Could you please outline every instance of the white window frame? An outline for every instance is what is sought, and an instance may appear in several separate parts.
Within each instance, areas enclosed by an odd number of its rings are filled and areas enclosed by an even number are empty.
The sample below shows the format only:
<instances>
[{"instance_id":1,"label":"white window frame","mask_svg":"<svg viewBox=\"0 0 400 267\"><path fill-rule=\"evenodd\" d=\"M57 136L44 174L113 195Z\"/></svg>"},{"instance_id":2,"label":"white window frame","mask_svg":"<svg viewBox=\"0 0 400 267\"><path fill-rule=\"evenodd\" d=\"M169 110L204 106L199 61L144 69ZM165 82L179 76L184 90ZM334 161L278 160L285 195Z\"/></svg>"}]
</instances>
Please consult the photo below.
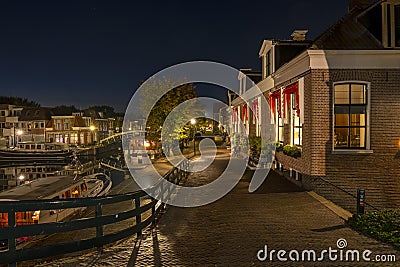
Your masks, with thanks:
<instances>
[{"instance_id":1,"label":"white window frame","mask_svg":"<svg viewBox=\"0 0 400 267\"><path fill-rule=\"evenodd\" d=\"M367 154L374 153L370 146L370 121L371 115L370 117L371 111L371 83L366 81L356 80L345 80L343 81L338 81L333 83L331 88L332 92L331 100L332 102L332 108L331 112L332 116L332 130L331 134L332 140L332 153L337 154ZM355 148L349 149L335 149L334 139L335 129L335 93L334 89L336 84L347 84L351 83L366 84L367 95L366 118L366 143L365 148L361 148L359 149Z\"/></svg>"}]
</instances>

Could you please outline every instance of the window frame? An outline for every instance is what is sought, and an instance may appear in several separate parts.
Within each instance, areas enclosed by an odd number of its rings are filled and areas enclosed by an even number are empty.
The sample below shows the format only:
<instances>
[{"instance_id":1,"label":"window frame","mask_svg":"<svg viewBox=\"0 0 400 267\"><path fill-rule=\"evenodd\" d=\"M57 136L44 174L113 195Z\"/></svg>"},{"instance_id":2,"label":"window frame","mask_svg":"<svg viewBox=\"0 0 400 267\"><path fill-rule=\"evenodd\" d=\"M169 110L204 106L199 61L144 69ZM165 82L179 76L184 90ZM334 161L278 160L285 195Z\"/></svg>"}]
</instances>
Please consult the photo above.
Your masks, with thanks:
<instances>
[{"instance_id":1,"label":"window frame","mask_svg":"<svg viewBox=\"0 0 400 267\"><path fill-rule=\"evenodd\" d=\"M292 93L291 95L290 93L290 120L291 144L292 146L296 146L301 148L302 146L303 139L302 124L298 115L297 117L296 111L297 113L296 107L296 103L295 101L296 97L296 93ZM299 144L295 144L295 129L298 129L299 135ZM296 126L295 123L295 118L298 118L299 122L299 126Z\"/></svg>"},{"instance_id":2,"label":"window frame","mask_svg":"<svg viewBox=\"0 0 400 267\"><path fill-rule=\"evenodd\" d=\"M397 14L400 18L400 14L395 13L398 12L400 13L400 4L393 4L393 22L393 32L394 36L392 37L393 39L393 44L395 48L400 48L400 42L398 43L395 42L400 40L400 36L397 35L400 35L400 21L397 21Z\"/></svg>"},{"instance_id":3,"label":"window frame","mask_svg":"<svg viewBox=\"0 0 400 267\"><path fill-rule=\"evenodd\" d=\"M348 80L344 81L340 81L332 83L332 98L331 96L332 102L332 130L331 134L332 140L332 152L337 153L373 153L370 147L370 120L371 98L371 83L366 81L354 80ZM365 106L365 127L358 127L361 128L365 128L365 147L335 147L335 142L334 138L335 134L335 106L346 106L350 107L355 106ZM351 104L351 99L350 100L350 104L339 104L335 105L335 86L341 84L358 84L366 86L366 99L365 104ZM351 127L351 123L349 120L347 128L350 129ZM351 98L351 88L349 93ZM357 128L356 126L352 128Z\"/></svg>"},{"instance_id":4,"label":"window frame","mask_svg":"<svg viewBox=\"0 0 400 267\"><path fill-rule=\"evenodd\" d=\"M279 118L279 108L280 102L278 98L274 98L275 104L274 116L275 136L275 142L283 145L284 143L284 123L283 118ZM281 133L282 133L282 140L280 140Z\"/></svg>"},{"instance_id":5,"label":"window frame","mask_svg":"<svg viewBox=\"0 0 400 267\"><path fill-rule=\"evenodd\" d=\"M266 77L269 77L272 73L272 64L271 60L272 56L272 53L271 48L266 54Z\"/></svg>"}]
</instances>

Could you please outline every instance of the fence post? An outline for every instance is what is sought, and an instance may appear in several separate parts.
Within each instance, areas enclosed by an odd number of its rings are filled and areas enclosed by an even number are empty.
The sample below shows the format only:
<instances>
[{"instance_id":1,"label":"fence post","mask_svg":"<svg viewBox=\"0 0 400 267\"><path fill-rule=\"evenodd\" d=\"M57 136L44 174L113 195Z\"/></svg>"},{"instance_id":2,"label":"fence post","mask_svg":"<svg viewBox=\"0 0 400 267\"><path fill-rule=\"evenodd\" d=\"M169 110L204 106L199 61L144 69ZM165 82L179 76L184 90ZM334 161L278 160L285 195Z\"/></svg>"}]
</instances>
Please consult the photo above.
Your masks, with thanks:
<instances>
[{"instance_id":1,"label":"fence post","mask_svg":"<svg viewBox=\"0 0 400 267\"><path fill-rule=\"evenodd\" d=\"M15 214L14 208L8 211L8 227L10 232L13 233L14 233L14 229L16 225ZM16 240L14 234L12 237L8 239L8 244L9 254L10 252L13 256L17 256L15 255L16 251ZM11 262L13 263L9 263L9 267L14 267L16 266L16 262Z\"/></svg>"},{"instance_id":2,"label":"fence post","mask_svg":"<svg viewBox=\"0 0 400 267\"><path fill-rule=\"evenodd\" d=\"M135 197L135 209L139 209L140 207L140 197ZM141 214L140 212L137 216L136 214L136 225L140 225L141 223ZM137 237L141 236L142 234L142 229L140 229L137 233Z\"/></svg>"},{"instance_id":3,"label":"fence post","mask_svg":"<svg viewBox=\"0 0 400 267\"><path fill-rule=\"evenodd\" d=\"M96 226L96 238L98 239L102 237L103 237L103 225L101 224ZM98 220L100 219L98 218L102 216L102 207L101 203L98 203L96 206L95 215ZM103 248L102 245L100 245L97 247L99 252L101 253L103 252Z\"/></svg>"},{"instance_id":4,"label":"fence post","mask_svg":"<svg viewBox=\"0 0 400 267\"><path fill-rule=\"evenodd\" d=\"M156 223L155 224L156 216L156 208L155 208L157 201L155 198L152 198L153 205L151 211L152 209L152 219L153 217L152 222L152 226L154 227Z\"/></svg>"}]
</instances>

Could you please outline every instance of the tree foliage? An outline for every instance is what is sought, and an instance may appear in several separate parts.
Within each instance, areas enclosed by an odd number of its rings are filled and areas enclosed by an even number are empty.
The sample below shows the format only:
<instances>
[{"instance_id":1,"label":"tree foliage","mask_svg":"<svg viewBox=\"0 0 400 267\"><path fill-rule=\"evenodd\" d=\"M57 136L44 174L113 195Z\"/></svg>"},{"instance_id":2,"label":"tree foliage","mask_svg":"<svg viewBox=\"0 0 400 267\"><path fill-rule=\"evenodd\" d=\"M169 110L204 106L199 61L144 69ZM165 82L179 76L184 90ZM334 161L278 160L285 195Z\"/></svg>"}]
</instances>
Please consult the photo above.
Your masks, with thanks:
<instances>
[{"instance_id":1,"label":"tree foliage","mask_svg":"<svg viewBox=\"0 0 400 267\"><path fill-rule=\"evenodd\" d=\"M80 111L74 106L72 105L70 106L62 105L60 106L53 107L52 106L51 111L55 116L72 115L72 113Z\"/></svg>"},{"instance_id":2,"label":"tree foliage","mask_svg":"<svg viewBox=\"0 0 400 267\"><path fill-rule=\"evenodd\" d=\"M189 115L196 111L196 105L192 104L183 109L180 109L179 114L175 114L173 120L175 125L165 126L164 123L170 113L180 104L188 100L196 98L195 85L190 83L179 86L176 86L178 82L167 79L147 81L142 92L142 101L139 108L144 112L151 109L151 110L146 122L146 134L148 139L158 141L161 136L161 131L162 127L173 127L173 129L162 129L171 133L175 133L177 138L182 132L183 126L187 121ZM174 88L163 95L162 96L162 91L166 88ZM178 125L182 125L182 127L177 127ZM167 137L163 136L164 140ZM146 113L142 115L145 117ZM171 136L172 139L175 136ZM156 104L152 107L155 102Z\"/></svg>"},{"instance_id":3,"label":"tree foliage","mask_svg":"<svg viewBox=\"0 0 400 267\"><path fill-rule=\"evenodd\" d=\"M40 104L34 101L31 101L25 98L16 97L8 96L0 96L0 104L7 104L19 106L28 107L40 107Z\"/></svg>"},{"instance_id":4,"label":"tree foliage","mask_svg":"<svg viewBox=\"0 0 400 267\"><path fill-rule=\"evenodd\" d=\"M86 110L91 110L97 113L102 112L105 118L115 117L116 116L115 109L113 107L105 105L100 105L102 106L91 106Z\"/></svg>"}]
</instances>

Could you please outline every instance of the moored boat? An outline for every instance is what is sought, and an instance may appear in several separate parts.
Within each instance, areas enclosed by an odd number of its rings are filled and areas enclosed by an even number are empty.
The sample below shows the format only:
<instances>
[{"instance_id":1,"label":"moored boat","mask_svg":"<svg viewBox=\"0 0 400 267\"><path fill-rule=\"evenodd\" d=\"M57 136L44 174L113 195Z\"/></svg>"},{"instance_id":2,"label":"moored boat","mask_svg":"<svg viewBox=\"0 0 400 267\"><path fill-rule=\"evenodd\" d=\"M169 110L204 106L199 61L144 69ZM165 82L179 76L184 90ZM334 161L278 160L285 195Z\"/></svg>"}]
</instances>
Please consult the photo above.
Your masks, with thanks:
<instances>
[{"instance_id":1,"label":"moored boat","mask_svg":"<svg viewBox=\"0 0 400 267\"><path fill-rule=\"evenodd\" d=\"M13 162L67 162L68 158L72 156L72 150L66 144L58 143L47 143L25 142L21 142L14 148L0 149L0 163L8 162L12 161Z\"/></svg>"},{"instance_id":2,"label":"moored boat","mask_svg":"<svg viewBox=\"0 0 400 267\"><path fill-rule=\"evenodd\" d=\"M59 199L76 198L102 196L106 195L112 186L111 178L102 173L97 173L75 180L73 176L57 176L42 178L24 184L0 193L0 201L15 201L41 199ZM16 225L21 225L54 222L65 220L66 218L82 208L77 209L50 210L17 212L16 215ZM0 227L8 227L8 213L0 213Z\"/></svg>"}]
</instances>

